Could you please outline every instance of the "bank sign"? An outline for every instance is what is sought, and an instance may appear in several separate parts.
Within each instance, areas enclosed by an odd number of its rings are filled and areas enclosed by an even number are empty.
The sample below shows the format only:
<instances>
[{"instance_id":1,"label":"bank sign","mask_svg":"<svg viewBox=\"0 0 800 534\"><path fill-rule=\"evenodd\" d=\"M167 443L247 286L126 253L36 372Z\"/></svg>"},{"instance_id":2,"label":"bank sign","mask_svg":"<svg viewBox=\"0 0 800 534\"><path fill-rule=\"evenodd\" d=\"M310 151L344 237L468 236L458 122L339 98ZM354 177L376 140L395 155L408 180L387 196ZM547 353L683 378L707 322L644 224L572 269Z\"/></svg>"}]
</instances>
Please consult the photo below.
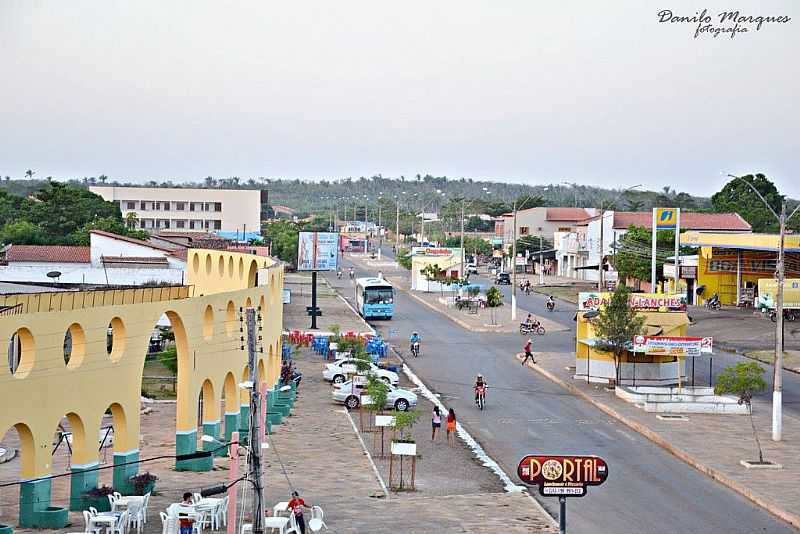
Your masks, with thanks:
<instances>
[{"instance_id":1,"label":"bank sign","mask_svg":"<svg viewBox=\"0 0 800 534\"><path fill-rule=\"evenodd\" d=\"M527 455L519 462L517 474L521 481L527 485L538 486L541 496L580 497L586 495L588 486L598 486L606 481L608 474L608 468L606 462L597 456L551 455Z\"/></svg>"},{"instance_id":2,"label":"bank sign","mask_svg":"<svg viewBox=\"0 0 800 534\"><path fill-rule=\"evenodd\" d=\"M644 353L650 355L680 357L696 357L708 353L712 353L713 347L713 339L709 337L653 336L638 335L633 338L633 350L637 353Z\"/></svg>"},{"instance_id":3,"label":"bank sign","mask_svg":"<svg viewBox=\"0 0 800 534\"><path fill-rule=\"evenodd\" d=\"M644 311L657 311L661 310L674 311L686 311L687 298L685 294L676 294L672 295L664 294L638 293L631 293L629 296L629 306L634 309ZM581 311L595 309L599 309L606 306L610 303L613 293L605 292L580 292L578 304Z\"/></svg>"}]
</instances>

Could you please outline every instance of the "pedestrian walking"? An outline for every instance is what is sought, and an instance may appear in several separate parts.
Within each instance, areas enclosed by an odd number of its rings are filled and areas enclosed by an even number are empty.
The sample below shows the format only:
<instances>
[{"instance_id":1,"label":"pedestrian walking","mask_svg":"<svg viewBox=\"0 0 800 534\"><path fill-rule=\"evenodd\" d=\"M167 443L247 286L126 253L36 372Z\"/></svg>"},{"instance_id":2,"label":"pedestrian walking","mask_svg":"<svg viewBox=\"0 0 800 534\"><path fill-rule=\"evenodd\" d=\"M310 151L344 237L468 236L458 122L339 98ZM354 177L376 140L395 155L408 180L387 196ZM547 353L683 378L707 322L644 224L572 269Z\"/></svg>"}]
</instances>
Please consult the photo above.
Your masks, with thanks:
<instances>
[{"instance_id":1,"label":"pedestrian walking","mask_svg":"<svg viewBox=\"0 0 800 534\"><path fill-rule=\"evenodd\" d=\"M187 514L179 513L179 528L180 534L192 534L193 528L194 519ZM189 492L185 492L183 495L183 500L181 504L184 506L193 506L193 495Z\"/></svg>"},{"instance_id":2,"label":"pedestrian walking","mask_svg":"<svg viewBox=\"0 0 800 534\"><path fill-rule=\"evenodd\" d=\"M449 445L453 446L455 442L456 420L456 415L454 409L450 408L448 413L447 420L447 429L446 427L447 435L447 440Z\"/></svg>"},{"instance_id":3,"label":"pedestrian walking","mask_svg":"<svg viewBox=\"0 0 800 534\"><path fill-rule=\"evenodd\" d=\"M524 347L524 351L525 355L521 365L525 365L529 358L533 364L536 364L532 351L532 339L529 337Z\"/></svg>"},{"instance_id":4,"label":"pedestrian walking","mask_svg":"<svg viewBox=\"0 0 800 534\"><path fill-rule=\"evenodd\" d=\"M434 406L432 416L432 434L431 441L435 440L437 429L441 428L442 417L438 406Z\"/></svg>"},{"instance_id":5,"label":"pedestrian walking","mask_svg":"<svg viewBox=\"0 0 800 534\"><path fill-rule=\"evenodd\" d=\"M303 508L310 508L300 496L297 491L293 491L291 495L291 499L288 504L288 509L291 510L294 515L297 525L300 529L300 534L305 534L305 522L303 514Z\"/></svg>"}]
</instances>

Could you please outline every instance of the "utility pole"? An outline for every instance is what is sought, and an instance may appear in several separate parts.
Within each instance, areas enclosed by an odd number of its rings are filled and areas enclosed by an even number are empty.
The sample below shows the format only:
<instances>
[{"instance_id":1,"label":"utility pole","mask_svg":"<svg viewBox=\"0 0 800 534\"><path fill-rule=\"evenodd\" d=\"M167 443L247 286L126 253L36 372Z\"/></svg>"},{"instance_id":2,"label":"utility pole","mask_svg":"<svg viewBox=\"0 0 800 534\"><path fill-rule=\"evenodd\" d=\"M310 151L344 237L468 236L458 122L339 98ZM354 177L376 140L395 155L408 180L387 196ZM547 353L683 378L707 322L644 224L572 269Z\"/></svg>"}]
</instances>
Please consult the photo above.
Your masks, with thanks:
<instances>
[{"instance_id":1,"label":"utility pole","mask_svg":"<svg viewBox=\"0 0 800 534\"><path fill-rule=\"evenodd\" d=\"M260 407L261 397L257 382L256 317L256 310L250 306L246 311L248 359L250 375L250 413L249 436L250 448L248 477L253 484L254 492L253 505L253 534L264 534L264 519L265 515L263 503L263 491L261 465L261 434Z\"/></svg>"},{"instance_id":2,"label":"utility pole","mask_svg":"<svg viewBox=\"0 0 800 534\"><path fill-rule=\"evenodd\" d=\"M543 247L542 236L541 234L542 230L540 227L539 232L539 246L540 250L539 257L539 279L540 277L539 285L544 285L543 259Z\"/></svg>"},{"instance_id":3,"label":"utility pole","mask_svg":"<svg viewBox=\"0 0 800 534\"><path fill-rule=\"evenodd\" d=\"M779 250L777 265L777 274L776 309L777 314L775 344L775 358L773 384L773 441L781 441L782 437L782 385L783 343L784 324L783 309L784 261L785 228L786 218L786 202L782 200L779 222L780 227Z\"/></svg>"},{"instance_id":4,"label":"utility pole","mask_svg":"<svg viewBox=\"0 0 800 534\"><path fill-rule=\"evenodd\" d=\"M460 234L461 262L461 278L465 278L465 263L464 240L464 224L465 208L465 204L466 200L462 198L461 205L461 225Z\"/></svg>"},{"instance_id":5,"label":"utility pole","mask_svg":"<svg viewBox=\"0 0 800 534\"><path fill-rule=\"evenodd\" d=\"M396 225L395 248L395 255L399 250L399 234L400 236L399 227L400 220L399 217L399 197L396 197Z\"/></svg>"},{"instance_id":6,"label":"utility pole","mask_svg":"<svg viewBox=\"0 0 800 534\"><path fill-rule=\"evenodd\" d=\"M600 234L599 245L598 282L598 292L602 292L604 283L604 261L603 263L604 255L604 215L605 209L601 204L600 215Z\"/></svg>"},{"instance_id":7,"label":"utility pole","mask_svg":"<svg viewBox=\"0 0 800 534\"><path fill-rule=\"evenodd\" d=\"M516 250L517 232L517 201L515 198L513 205L513 219L512 242L512 259L511 263L512 273L512 299L511 320L515 321L517 316L516 295L517 284L516 281L516 258L517 254Z\"/></svg>"}]
</instances>

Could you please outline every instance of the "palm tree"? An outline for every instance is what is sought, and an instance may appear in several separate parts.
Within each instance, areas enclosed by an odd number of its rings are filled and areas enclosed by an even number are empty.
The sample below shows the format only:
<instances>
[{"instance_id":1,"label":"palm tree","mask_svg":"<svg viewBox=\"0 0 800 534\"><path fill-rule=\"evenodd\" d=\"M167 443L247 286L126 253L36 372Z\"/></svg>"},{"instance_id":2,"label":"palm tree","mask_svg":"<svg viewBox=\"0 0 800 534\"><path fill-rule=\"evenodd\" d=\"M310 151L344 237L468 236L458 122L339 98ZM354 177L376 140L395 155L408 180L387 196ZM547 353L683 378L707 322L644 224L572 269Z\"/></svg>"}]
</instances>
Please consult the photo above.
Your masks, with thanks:
<instances>
[{"instance_id":1,"label":"palm tree","mask_svg":"<svg viewBox=\"0 0 800 534\"><path fill-rule=\"evenodd\" d=\"M27 169L25 173L26 178L31 179L32 179L36 172L30 169Z\"/></svg>"},{"instance_id":2,"label":"palm tree","mask_svg":"<svg viewBox=\"0 0 800 534\"><path fill-rule=\"evenodd\" d=\"M130 229L135 229L138 225L138 216L136 212L131 211L127 213L125 218L127 227Z\"/></svg>"},{"instance_id":3,"label":"palm tree","mask_svg":"<svg viewBox=\"0 0 800 534\"><path fill-rule=\"evenodd\" d=\"M103 174L101 174L98 178L101 184L105 184L108 178L108 176Z\"/></svg>"}]
</instances>

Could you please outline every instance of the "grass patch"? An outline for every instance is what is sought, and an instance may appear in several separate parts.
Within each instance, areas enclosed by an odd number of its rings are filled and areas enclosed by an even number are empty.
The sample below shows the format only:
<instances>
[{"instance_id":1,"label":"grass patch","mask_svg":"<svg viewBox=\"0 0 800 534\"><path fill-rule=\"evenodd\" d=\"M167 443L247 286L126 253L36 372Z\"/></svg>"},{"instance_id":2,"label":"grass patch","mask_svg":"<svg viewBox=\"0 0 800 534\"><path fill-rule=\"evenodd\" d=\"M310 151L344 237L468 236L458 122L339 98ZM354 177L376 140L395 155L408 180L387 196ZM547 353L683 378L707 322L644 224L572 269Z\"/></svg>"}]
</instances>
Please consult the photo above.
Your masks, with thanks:
<instances>
[{"instance_id":1,"label":"grass patch","mask_svg":"<svg viewBox=\"0 0 800 534\"><path fill-rule=\"evenodd\" d=\"M785 351L783 354L783 368L789 370L800 372L800 355L795 351ZM744 355L749 358L768 364L773 364L775 360L775 354L774 350L759 350L747 352Z\"/></svg>"},{"instance_id":2,"label":"grass patch","mask_svg":"<svg viewBox=\"0 0 800 534\"><path fill-rule=\"evenodd\" d=\"M563 300L576 304L578 301L578 295L580 291L588 291L588 289L578 287L566 286L535 286L531 285L531 290L537 293L547 295L552 295L557 298Z\"/></svg>"},{"instance_id":3,"label":"grass patch","mask_svg":"<svg viewBox=\"0 0 800 534\"><path fill-rule=\"evenodd\" d=\"M163 352L148 357L145 362L141 390L142 395L154 399L163 400L176 398L176 381L177 365L176 350L173 348Z\"/></svg>"}]
</instances>

